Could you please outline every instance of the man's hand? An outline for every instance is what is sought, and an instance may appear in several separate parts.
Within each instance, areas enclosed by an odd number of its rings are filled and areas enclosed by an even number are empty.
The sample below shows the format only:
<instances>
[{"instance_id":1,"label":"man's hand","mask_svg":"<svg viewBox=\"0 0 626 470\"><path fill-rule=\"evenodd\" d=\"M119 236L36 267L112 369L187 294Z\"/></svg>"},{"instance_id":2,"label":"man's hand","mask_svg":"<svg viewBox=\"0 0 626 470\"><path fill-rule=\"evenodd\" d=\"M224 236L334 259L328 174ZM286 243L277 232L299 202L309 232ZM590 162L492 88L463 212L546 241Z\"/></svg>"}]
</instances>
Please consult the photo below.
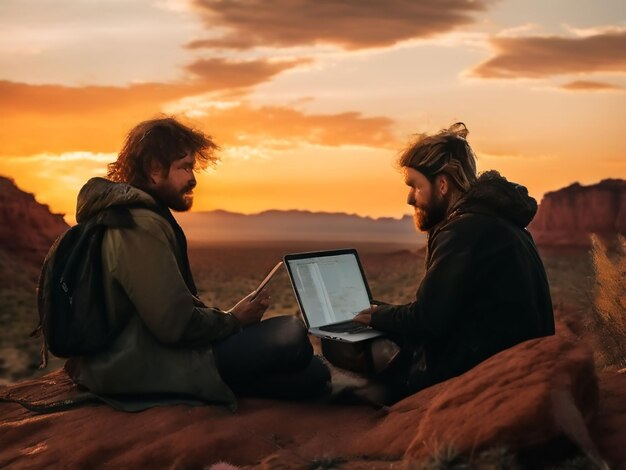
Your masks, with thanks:
<instances>
[{"instance_id":1,"label":"man's hand","mask_svg":"<svg viewBox=\"0 0 626 470\"><path fill-rule=\"evenodd\" d=\"M366 326L370 326L371 321L371 317L378 307L373 306L360 312L354 317L353 316L353 321L362 324Z\"/></svg>"},{"instance_id":2,"label":"man's hand","mask_svg":"<svg viewBox=\"0 0 626 470\"><path fill-rule=\"evenodd\" d=\"M242 327L245 327L260 321L264 313L270 305L270 297L268 293L264 291L261 291L254 300L251 300L255 293L255 291L249 294L241 300L227 312L236 318L240 323Z\"/></svg>"}]
</instances>

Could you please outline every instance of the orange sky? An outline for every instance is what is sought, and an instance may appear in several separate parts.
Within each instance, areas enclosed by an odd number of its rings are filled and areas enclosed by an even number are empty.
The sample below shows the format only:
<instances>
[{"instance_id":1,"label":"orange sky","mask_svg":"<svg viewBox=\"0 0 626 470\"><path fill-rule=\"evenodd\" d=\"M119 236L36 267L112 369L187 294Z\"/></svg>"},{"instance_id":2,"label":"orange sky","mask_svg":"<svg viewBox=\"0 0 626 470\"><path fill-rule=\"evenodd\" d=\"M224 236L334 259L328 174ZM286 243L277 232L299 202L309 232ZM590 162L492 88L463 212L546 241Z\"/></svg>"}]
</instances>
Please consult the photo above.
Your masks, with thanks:
<instances>
[{"instance_id":1,"label":"orange sky","mask_svg":"<svg viewBox=\"0 0 626 470\"><path fill-rule=\"evenodd\" d=\"M296 0L260 1L181 0L84 2L68 0L27 2L7 0L0 3L0 172L72 221L77 191L90 176L103 175L107 162L113 160L127 130L140 121L166 112L210 133L222 148L220 166L200 175L194 210L225 209L249 214L272 208L346 212L372 216L399 216L409 212L401 177L393 166L396 155L415 132L434 132L457 121L465 121L470 131L468 139L478 155L480 170L496 168L509 178L526 185L535 197L573 182L592 183L607 177L626 177L626 159L622 126L626 116L626 8L622 0L558 0L449 0L399 0L371 2Z\"/></svg>"}]
</instances>

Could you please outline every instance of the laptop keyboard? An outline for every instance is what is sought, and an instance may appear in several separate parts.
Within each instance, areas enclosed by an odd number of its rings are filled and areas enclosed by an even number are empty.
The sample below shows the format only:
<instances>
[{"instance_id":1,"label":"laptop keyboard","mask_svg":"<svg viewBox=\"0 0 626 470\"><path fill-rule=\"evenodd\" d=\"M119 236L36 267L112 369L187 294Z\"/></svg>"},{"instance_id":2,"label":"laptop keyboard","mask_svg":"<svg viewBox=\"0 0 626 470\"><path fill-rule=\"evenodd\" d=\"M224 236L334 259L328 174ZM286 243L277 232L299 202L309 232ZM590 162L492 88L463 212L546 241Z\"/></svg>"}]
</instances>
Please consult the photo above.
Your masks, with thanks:
<instances>
[{"instance_id":1,"label":"laptop keyboard","mask_svg":"<svg viewBox=\"0 0 626 470\"><path fill-rule=\"evenodd\" d=\"M368 330L368 327L359 323L350 320L343 322L319 327L320 330L331 332L352 333L356 333Z\"/></svg>"}]
</instances>

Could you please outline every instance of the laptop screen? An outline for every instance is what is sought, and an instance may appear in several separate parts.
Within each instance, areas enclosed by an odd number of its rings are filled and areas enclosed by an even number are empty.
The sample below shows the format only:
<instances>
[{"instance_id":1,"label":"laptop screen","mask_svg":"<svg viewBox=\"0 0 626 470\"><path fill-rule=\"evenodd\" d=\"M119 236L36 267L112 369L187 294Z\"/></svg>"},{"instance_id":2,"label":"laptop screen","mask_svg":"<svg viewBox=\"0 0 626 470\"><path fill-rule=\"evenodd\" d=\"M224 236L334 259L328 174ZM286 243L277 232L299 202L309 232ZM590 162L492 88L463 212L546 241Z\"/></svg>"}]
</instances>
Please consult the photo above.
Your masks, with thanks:
<instances>
[{"instance_id":1,"label":"laptop screen","mask_svg":"<svg viewBox=\"0 0 626 470\"><path fill-rule=\"evenodd\" d=\"M357 312L370 307L370 295L355 250L337 250L337 251L290 255L285 258L291 280L302 310L311 328L319 327L329 324L352 319Z\"/></svg>"}]
</instances>

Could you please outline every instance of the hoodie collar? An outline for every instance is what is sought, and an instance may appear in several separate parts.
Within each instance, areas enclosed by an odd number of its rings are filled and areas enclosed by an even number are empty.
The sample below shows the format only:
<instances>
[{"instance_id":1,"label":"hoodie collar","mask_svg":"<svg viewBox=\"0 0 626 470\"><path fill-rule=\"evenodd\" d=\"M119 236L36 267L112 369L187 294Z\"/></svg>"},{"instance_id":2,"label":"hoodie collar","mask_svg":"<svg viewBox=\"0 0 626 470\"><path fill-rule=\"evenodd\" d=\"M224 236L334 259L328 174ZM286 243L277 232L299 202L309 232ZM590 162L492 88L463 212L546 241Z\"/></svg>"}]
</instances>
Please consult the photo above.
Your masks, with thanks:
<instances>
[{"instance_id":1,"label":"hoodie collar","mask_svg":"<svg viewBox=\"0 0 626 470\"><path fill-rule=\"evenodd\" d=\"M80 190L77 200L76 219L78 223L83 222L91 218L100 212L112 206L125 206L132 205L157 208L157 203L154 198L147 193L131 185L124 183L116 183L101 177L96 177L90 179Z\"/></svg>"},{"instance_id":2,"label":"hoodie collar","mask_svg":"<svg viewBox=\"0 0 626 470\"><path fill-rule=\"evenodd\" d=\"M509 181L495 170L491 170L481 174L477 181L470 188L456 203L451 209L443 224L465 213L481 213L499 217L508 221L520 228L526 228L537 212L537 201L528 195L527 189L523 186Z\"/></svg>"}]
</instances>

